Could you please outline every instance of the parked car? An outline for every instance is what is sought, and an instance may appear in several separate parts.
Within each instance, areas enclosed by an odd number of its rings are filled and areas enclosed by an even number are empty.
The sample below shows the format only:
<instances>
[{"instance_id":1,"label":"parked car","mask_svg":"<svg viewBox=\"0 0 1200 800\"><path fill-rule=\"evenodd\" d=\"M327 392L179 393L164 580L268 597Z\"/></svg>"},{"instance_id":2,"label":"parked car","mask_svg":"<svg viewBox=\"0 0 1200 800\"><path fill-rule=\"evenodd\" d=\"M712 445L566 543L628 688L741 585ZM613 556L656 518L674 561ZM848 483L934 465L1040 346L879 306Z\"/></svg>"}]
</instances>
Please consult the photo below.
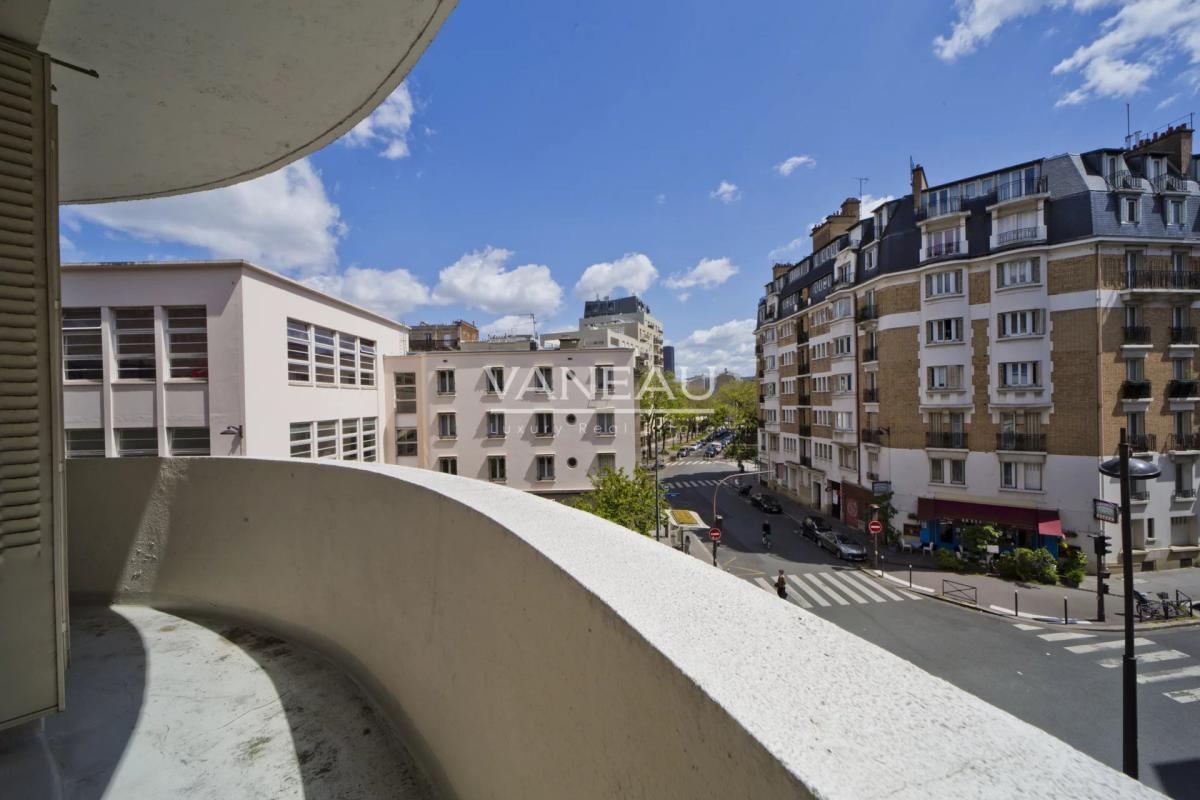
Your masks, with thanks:
<instances>
[{"instance_id":1,"label":"parked car","mask_svg":"<svg viewBox=\"0 0 1200 800\"><path fill-rule=\"evenodd\" d=\"M822 518L818 516L808 516L803 521L801 528L801 533L807 538L811 540L815 543L819 543L822 536L826 533L832 533L832 530L827 522Z\"/></svg>"},{"instance_id":2,"label":"parked car","mask_svg":"<svg viewBox=\"0 0 1200 800\"><path fill-rule=\"evenodd\" d=\"M695 449L691 446L684 446L679 449L677 456L680 457L684 457L691 454Z\"/></svg>"},{"instance_id":3,"label":"parked car","mask_svg":"<svg viewBox=\"0 0 1200 800\"><path fill-rule=\"evenodd\" d=\"M782 508L777 499L770 495L764 493L752 496L752 502L763 511L770 514L777 514L782 512Z\"/></svg>"},{"instance_id":4,"label":"parked car","mask_svg":"<svg viewBox=\"0 0 1200 800\"><path fill-rule=\"evenodd\" d=\"M827 549L834 555L840 559L855 561L865 561L867 554L866 548L850 539L843 534L830 532L822 536L819 542L823 548Z\"/></svg>"},{"instance_id":5,"label":"parked car","mask_svg":"<svg viewBox=\"0 0 1200 800\"><path fill-rule=\"evenodd\" d=\"M704 453L707 457L712 457L718 454L719 450L715 445L711 444L705 448Z\"/></svg>"}]
</instances>

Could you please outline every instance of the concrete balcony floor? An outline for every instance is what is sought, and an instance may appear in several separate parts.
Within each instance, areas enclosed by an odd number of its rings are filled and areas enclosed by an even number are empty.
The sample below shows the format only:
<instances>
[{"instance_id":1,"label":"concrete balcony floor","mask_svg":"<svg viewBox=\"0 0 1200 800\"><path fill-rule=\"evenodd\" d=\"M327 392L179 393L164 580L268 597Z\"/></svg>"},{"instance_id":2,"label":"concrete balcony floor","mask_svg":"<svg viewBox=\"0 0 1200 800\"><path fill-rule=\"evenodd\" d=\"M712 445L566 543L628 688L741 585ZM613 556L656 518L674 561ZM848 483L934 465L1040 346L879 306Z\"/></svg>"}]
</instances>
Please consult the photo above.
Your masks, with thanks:
<instances>
[{"instance_id":1,"label":"concrete balcony floor","mask_svg":"<svg viewBox=\"0 0 1200 800\"><path fill-rule=\"evenodd\" d=\"M68 711L46 719L43 742L24 748L24 766L48 750L50 777L39 792L23 797L120 798L433 798L434 792L405 747L354 682L323 658L271 635L232 623L180 618L145 606L77 607L72 610L72 667L68 672Z\"/></svg>"}]
</instances>

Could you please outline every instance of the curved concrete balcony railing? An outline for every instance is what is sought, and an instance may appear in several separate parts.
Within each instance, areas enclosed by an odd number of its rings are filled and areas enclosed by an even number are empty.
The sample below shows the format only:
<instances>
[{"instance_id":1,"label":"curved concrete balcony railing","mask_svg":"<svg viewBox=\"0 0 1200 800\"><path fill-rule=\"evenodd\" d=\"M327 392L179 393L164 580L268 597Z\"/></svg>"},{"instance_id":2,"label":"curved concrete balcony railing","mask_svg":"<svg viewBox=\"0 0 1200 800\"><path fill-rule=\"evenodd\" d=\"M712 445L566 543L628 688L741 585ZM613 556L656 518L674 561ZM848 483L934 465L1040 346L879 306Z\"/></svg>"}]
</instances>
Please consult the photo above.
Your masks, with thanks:
<instances>
[{"instance_id":1,"label":"curved concrete balcony railing","mask_svg":"<svg viewBox=\"0 0 1200 800\"><path fill-rule=\"evenodd\" d=\"M1147 789L1042 732L818 618L721 571L583 512L489 483L400 467L206 458L73 461L68 466L71 589L77 600L139 602L174 611L234 616L315 647L350 671L391 717L445 798L773 798L976 797L1153 796Z\"/></svg>"}]
</instances>

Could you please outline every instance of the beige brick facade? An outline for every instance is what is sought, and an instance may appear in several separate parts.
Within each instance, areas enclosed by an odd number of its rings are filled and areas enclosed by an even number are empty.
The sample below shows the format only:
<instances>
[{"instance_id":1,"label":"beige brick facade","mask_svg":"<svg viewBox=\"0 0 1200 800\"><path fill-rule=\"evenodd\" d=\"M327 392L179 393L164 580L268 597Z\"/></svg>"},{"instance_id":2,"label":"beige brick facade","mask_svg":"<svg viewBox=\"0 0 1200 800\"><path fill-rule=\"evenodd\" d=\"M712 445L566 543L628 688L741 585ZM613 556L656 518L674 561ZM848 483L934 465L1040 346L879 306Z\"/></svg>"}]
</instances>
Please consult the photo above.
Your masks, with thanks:
<instances>
[{"instance_id":1,"label":"beige brick facade","mask_svg":"<svg viewBox=\"0 0 1200 800\"><path fill-rule=\"evenodd\" d=\"M920 292L918 282L878 289L876 293L876 301L879 306L880 315L915 312L919 309L920 301Z\"/></svg>"},{"instance_id":2,"label":"beige brick facade","mask_svg":"<svg viewBox=\"0 0 1200 800\"><path fill-rule=\"evenodd\" d=\"M996 449L996 434L998 427L992 420L989 408L989 386L995 369L990 358L988 331L989 320L972 320L972 385L974 406L969 425L969 445L972 450L991 451Z\"/></svg>"},{"instance_id":3,"label":"beige brick facade","mask_svg":"<svg viewBox=\"0 0 1200 800\"><path fill-rule=\"evenodd\" d=\"M1054 260L1049 261L1046 266L1047 292L1052 295L1079 291L1094 290L1098 287L1096 255L1086 255L1073 258Z\"/></svg>"},{"instance_id":4,"label":"beige brick facade","mask_svg":"<svg viewBox=\"0 0 1200 800\"><path fill-rule=\"evenodd\" d=\"M918 372L919 368L917 327L897 328L878 332L880 405L878 424L891 430L886 444L895 448L924 448L924 428L918 408L919 396Z\"/></svg>"},{"instance_id":5,"label":"beige brick facade","mask_svg":"<svg viewBox=\"0 0 1200 800\"><path fill-rule=\"evenodd\" d=\"M973 305L988 303L990 299L990 288L994 279L990 271L974 272L969 275L969 303Z\"/></svg>"},{"instance_id":6,"label":"beige brick facade","mask_svg":"<svg viewBox=\"0 0 1200 800\"><path fill-rule=\"evenodd\" d=\"M1078 309L1050 313L1052 343L1050 379L1053 383L1053 408L1046 431L1048 452L1065 455L1099 455L1096 439L1098 428L1098 398L1102 396L1100 389L1103 382L1096 365L1098 349L1097 328L1097 309ZM1108 405L1118 398L1115 389L1105 401Z\"/></svg>"}]
</instances>

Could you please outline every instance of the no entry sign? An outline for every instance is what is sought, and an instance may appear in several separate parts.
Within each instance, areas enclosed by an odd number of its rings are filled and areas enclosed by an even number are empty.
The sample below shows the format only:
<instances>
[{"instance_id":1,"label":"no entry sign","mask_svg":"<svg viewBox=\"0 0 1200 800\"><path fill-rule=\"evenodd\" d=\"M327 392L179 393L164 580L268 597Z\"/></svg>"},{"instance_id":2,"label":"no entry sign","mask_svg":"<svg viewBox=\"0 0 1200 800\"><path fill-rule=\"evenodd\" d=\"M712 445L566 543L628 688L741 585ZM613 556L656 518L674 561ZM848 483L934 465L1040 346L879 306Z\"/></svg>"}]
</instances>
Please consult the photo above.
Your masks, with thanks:
<instances>
[{"instance_id":1,"label":"no entry sign","mask_svg":"<svg viewBox=\"0 0 1200 800\"><path fill-rule=\"evenodd\" d=\"M721 537L721 532L719 528L714 527L709 530L709 536L712 541L719 541Z\"/></svg>"},{"instance_id":2,"label":"no entry sign","mask_svg":"<svg viewBox=\"0 0 1200 800\"><path fill-rule=\"evenodd\" d=\"M871 520L868 524L868 531L872 534L878 534L882 532L883 528L882 523L877 520Z\"/></svg>"}]
</instances>

